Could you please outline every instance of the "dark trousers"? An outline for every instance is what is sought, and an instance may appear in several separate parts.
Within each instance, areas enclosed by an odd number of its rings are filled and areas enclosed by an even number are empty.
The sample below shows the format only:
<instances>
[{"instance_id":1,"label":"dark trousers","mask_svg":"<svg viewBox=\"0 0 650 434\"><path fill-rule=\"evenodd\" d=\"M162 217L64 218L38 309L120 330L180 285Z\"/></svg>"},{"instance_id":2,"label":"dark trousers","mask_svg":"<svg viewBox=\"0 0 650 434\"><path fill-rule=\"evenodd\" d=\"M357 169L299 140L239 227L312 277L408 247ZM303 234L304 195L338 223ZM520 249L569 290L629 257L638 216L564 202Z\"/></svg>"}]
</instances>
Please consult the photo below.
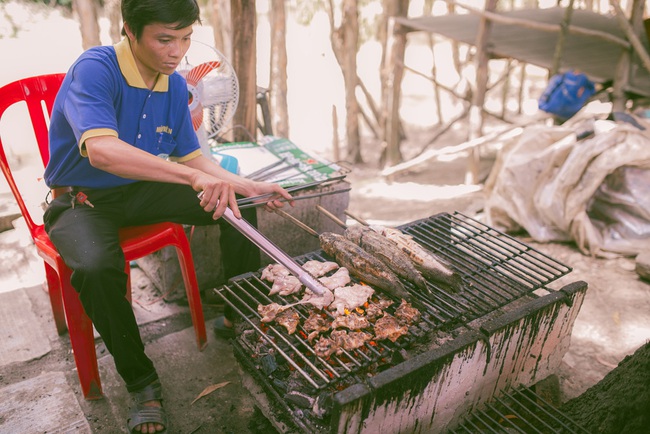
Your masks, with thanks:
<instances>
[{"instance_id":1,"label":"dark trousers","mask_svg":"<svg viewBox=\"0 0 650 434\"><path fill-rule=\"evenodd\" d=\"M76 204L73 208L70 195L65 194L54 199L49 205L44 214L45 229L67 265L72 269L71 283L80 296L81 303L114 359L117 371L124 380L129 391L139 390L158 378L155 368L145 352L132 307L126 297L127 276L124 270L124 254L119 244L118 229L123 227L156 223L167 221L191 225L203 225L220 224L221 233L220 242L224 271L226 278L258 269L260 265L259 250L234 228L222 219L216 221L200 207L196 192L190 186L149 182L137 182L130 185L108 189L84 190L94 207ZM256 226L256 212L254 208L242 210L244 218Z\"/></svg>"}]
</instances>

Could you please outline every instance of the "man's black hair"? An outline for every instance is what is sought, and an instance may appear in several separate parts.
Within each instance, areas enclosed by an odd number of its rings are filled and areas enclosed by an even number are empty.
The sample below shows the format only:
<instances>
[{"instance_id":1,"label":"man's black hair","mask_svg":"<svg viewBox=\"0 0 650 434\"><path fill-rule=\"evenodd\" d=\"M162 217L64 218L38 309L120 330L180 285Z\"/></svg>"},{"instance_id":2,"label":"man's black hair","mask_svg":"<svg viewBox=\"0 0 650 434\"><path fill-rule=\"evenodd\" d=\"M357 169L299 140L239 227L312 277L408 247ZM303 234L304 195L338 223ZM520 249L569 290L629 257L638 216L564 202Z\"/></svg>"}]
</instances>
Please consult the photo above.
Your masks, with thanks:
<instances>
[{"instance_id":1,"label":"man's black hair","mask_svg":"<svg viewBox=\"0 0 650 434\"><path fill-rule=\"evenodd\" d=\"M121 9L123 21L127 23L137 39L139 39L145 26L153 23L176 24L175 29L182 29L200 21L200 10L196 0L122 0ZM124 28L122 28L122 36L126 35Z\"/></svg>"}]
</instances>

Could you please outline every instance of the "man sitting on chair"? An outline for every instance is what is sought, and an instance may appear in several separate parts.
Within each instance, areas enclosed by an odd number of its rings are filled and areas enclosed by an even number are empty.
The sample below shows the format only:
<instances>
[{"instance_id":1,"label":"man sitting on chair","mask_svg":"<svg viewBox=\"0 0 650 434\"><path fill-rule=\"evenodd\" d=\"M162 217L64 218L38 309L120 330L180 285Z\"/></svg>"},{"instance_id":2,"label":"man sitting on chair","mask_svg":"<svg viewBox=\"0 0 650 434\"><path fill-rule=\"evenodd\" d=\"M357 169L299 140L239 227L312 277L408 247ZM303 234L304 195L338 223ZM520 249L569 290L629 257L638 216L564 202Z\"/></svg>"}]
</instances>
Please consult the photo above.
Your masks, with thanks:
<instances>
[{"instance_id":1,"label":"man sitting on chair","mask_svg":"<svg viewBox=\"0 0 650 434\"><path fill-rule=\"evenodd\" d=\"M201 21L196 0L122 0L124 40L113 46L94 47L84 52L68 71L55 101L50 124L50 160L45 172L46 183L56 194L43 215L46 231L72 272L72 283L86 311L114 359L116 368L137 404L128 421L131 432L153 433L167 430L167 419L161 404L161 385L154 365L146 355L131 305L125 297L127 285L123 254L118 239L118 230L123 227L168 221L193 225L217 224L228 206L241 219L235 194L247 197L270 194L267 209L281 207L292 195L276 184L252 181L228 172L202 153L191 122L186 81L175 71L189 47L194 24ZM238 258L255 256L256 247L227 235L244 248L223 244L224 254L230 261L229 275L239 266Z\"/></svg>"}]
</instances>

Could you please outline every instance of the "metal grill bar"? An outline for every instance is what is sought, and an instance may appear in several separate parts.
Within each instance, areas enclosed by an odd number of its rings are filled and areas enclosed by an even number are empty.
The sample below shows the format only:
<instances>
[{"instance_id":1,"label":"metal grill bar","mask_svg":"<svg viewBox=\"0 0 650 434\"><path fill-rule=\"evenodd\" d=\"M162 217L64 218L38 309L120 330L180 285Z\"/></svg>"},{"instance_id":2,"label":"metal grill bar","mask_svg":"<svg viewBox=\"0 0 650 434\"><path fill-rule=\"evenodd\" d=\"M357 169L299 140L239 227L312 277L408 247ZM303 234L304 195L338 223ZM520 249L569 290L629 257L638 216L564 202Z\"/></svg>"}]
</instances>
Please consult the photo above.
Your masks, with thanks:
<instances>
[{"instance_id":1,"label":"metal grill bar","mask_svg":"<svg viewBox=\"0 0 650 434\"><path fill-rule=\"evenodd\" d=\"M578 434L588 434L588 431L581 427L525 385L516 390L506 393L501 397L496 397L493 402L486 404L485 408L474 411L455 428L448 433L474 433L479 432L500 433L555 433Z\"/></svg>"}]
</instances>

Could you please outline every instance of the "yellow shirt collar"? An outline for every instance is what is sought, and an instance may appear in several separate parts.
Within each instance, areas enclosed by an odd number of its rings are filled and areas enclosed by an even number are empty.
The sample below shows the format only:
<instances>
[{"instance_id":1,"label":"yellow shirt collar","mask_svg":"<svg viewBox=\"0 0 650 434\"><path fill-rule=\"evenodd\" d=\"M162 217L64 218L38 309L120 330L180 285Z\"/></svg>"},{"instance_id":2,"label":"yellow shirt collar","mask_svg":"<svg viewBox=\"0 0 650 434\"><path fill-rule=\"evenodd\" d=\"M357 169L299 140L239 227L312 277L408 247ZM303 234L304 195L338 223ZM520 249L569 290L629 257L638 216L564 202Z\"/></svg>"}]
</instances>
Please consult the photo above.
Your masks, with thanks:
<instances>
[{"instance_id":1,"label":"yellow shirt collar","mask_svg":"<svg viewBox=\"0 0 650 434\"><path fill-rule=\"evenodd\" d=\"M128 84L133 87L147 89L147 88L141 75L137 68L135 60L129 42L128 38L123 38L121 41L114 45L120 69ZM164 92L168 91L168 87L169 77L161 73L154 87L153 91Z\"/></svg>"}]
</instances>

